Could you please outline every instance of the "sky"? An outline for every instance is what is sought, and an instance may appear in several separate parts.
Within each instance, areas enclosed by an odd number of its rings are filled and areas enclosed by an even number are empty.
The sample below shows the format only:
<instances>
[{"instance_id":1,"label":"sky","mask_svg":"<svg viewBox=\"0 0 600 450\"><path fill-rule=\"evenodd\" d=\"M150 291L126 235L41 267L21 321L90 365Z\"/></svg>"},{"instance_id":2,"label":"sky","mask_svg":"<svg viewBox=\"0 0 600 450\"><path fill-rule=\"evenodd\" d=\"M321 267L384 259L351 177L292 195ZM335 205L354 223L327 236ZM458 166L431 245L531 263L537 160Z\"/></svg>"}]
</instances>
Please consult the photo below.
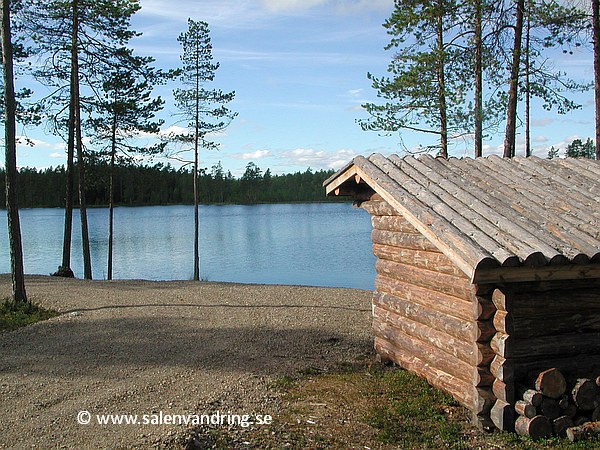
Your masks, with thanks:
<instances>
[{"instance_id":1,"label":"sky","mask_svg":"<svg viewBox=\"0 0 600 450\"><path fill-rule=\"evenodd\" d=\"M173 2L162 0L141 0L142 9L132 19L132 28L143 35L132 42L138 54L153 56L159 68L178 68L181 49L176 37L186 30L188 18L209 22L214 60L220 63L213 87L237 93L229 107L239 114L226 130L213 137L219 145L219 151L201 151L200 166L210 168L220 161L224 169L239 177L251 160L264 171L269 167L272 173L285 173L315 169L338 169L357 155L405 153L423 145L432 144L431 137L416 133L384 135L363 131L356 120L368 118L360 105L378 100L366 73L385 75L392 53L383 49L390 40L382 24L392 13L394 0L180 0ZM593 90L575 98L584 105L581 110L562 116L544 110L534 101L532 117L532 138L535 154L544 157L551 146L564 149L573 139L593 137ZM37 144L33 147L19 146L18 165L42 168L65 164L65 146L60 139L36 129L25 132ZM554 54L554 64L578 81L592 81L591 50L583 49L572 55ZM160 117L165 120L164 131L183 126L172 101L172 90L177 85L171 84L156 90L168 102ZM472 156L472 142L461 140L451 143L451 156ZM485 142L484 154L501 153L502 136L500 132ZM517 153L524 153L523 130L519 129Z\"/></svg>"}]
</instances>

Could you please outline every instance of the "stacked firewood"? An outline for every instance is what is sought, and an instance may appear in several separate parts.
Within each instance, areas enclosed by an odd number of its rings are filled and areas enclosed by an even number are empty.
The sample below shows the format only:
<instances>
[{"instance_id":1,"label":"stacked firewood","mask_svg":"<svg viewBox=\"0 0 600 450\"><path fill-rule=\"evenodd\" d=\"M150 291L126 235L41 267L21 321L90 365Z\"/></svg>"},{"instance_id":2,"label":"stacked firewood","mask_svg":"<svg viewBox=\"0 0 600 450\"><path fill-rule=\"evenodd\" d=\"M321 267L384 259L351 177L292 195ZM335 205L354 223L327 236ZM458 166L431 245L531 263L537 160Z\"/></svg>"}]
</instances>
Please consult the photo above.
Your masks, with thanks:
<instances>
[{"instance_id":1,"label":"stacked firewood","mask_svg":"<svg viewBox=\"0 0 600 450\"><path fill-rule=\"evenodd\" d=\"M569 385L561 372L556 367L539 373L534 382L534 388L524 387L519 388L520 399L515 404L515 411L519 414L515 424L515 430L519 435L528 436L534 439L546 438L553 436L568 437L572 442L600 432L600 386L600 376L595 379L580 378L574 381Z\"/></svg>"}]
</instances>

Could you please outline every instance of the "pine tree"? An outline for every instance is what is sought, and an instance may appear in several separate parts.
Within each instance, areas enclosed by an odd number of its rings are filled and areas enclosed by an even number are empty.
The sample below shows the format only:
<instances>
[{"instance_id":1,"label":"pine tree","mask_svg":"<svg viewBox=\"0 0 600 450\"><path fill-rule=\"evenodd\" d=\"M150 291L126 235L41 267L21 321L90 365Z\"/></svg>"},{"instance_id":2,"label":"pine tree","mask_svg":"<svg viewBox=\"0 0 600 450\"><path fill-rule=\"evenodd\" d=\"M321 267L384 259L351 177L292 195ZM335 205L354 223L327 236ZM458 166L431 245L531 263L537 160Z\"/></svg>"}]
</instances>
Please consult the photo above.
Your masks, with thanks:
<instances>
[{"instance_id":1,"label":"pine tree","mask_svg":"<svg viewBox=\"0 0 600 450\"><path fill-rule=\"evenodd\" d=\"M369 73L368 77L379 96L388 102L382 105L371 103L363 105L371 118L359 121L362 129L370 131L399 132L409 130L438 135L440 144L435 146L441 155L447 157L449 137L465 132L467 117L464 107L464 100L468 85L465 77L464 50L454 44L453 39L457 33L457 16L459 9L454 0L438 0L431 2L420 0L396 1L393 13L384 25L392 39L385 50L396 50L388 69L391 76L378 78Z\"/></svg>"},{"instance_id":2,"label":"pine tree","mask_svg":"<svg viewBox=\"0 0 600 450\"><path fill-rule=\"evenodd\" d=\"M594 63L594 80L595 102L595 151L596 159L600 161L600 0L591 0L592 14L593 45Z\"/></svg>"},{"instance_id":3,"label":"pine tree","mask_svg":"<svg viewBox=\"0 0 600 450\"><path fill-rule=\"evenodd\" d=\"M182 72L181 81L184 87L174 91L175 100L189 130L185 133L171 136L173 140L182 143L185 147L184 151L192 150L193 154L194 233L194 271L193 280L200 280L199 253L199 207L198 174L199 152L200 147L207 149L215 149L219 145L209 140L210 134L223 130L228 126L237 114L229 110L225 105L235 98L235 91L225 93L217 89L205 89L206 83L214 81L216 71L219 67L219 63L213 63L212 48L209 27L206 22L188 19L188 30L179 35L178 40L182 47Z\"/></svg>"},{"instance_id":4,"label":"pine tree","mask_svg":"<svg viewBox=\"0 0 600 450\"><path fill-rule=\"evenodd\" d=\"M137 0L50 0L35 3L29 22L31 37L37 44L43 65L34 73L38 79L55 90L44 100L55 112L51 120L57 133L63 135L67 143L67 176L65 202L65 220L62 263L56 274L69 276L73 274L70 265L72 223L74 163L76 153L79 183L78 188L85 278L92 278L91 258L87 225L85 173L85 160L82 125L82 110L87 114L90 101L97 93L102 82L102 74L115 52L137 34L129 30L130 17L141 8ZM86 94L82 96L82 88L86 88ZM68 111L68 118L64 117L64 111Z\"/></svg>"},{"instance_id":5,"label":"pine tree","mask_svg":"<svg viewBox=\"0 0 600 450\"><path fill-rule=\"evenodd\" d=\"M565 154L566 157L581 158L591 159L595 159L595 145L593 141L589 137L584 144L581 139L575 139L572 143L567 146Z\"/></svg>"},{"instance_id":6,"label":"pine tree","mask_svg":"<svg viewBox=\"0 0 600 450\"><path fill-rule=\"evenodd\" d=\"M518 97L519 71L521 63L523 27L524 23L525 4L525 0L515 0L515 17L514 34L511 66L509 83L506 128L504 144L504 157L511 158L515 156L516 142L517 109Z\"/></svg>"},{"instance_id":7,"label":"pine tree","mask_svg":"<svg viewBox=\"0 0 600 450\"><path fill-rule=\"evenodd\" d=\"M5 147L5 179L9 242L9 246L11 262L12 298L14 302L27 302L27 297L24 278L23 257L18 207L17 182L16 147L16 100L14 83L13 48L11 33L11 0L2 0L2 14L1 37L3 72Z\"/></svg>"},{"instance_id":8,"label":"pine tree","mask_svg":"<svg viewBox=\"0 0 600 450\"><path fill-rule=\"evenodd\" d=\"M152 67L153 58L135 56L131 49L123 48L117 54L119 64L109 64L102 87L103 96L94 105L95 116L87 122L94 133L94 142L106 144L102 156L107 156L109 160L109 225L107 279L111 281L113 272L114 191L114 175L117 158L131 162L135 154L152 155L160 153L167 143L162 142L144 146L139 138L141 134L158 136L163 120L155 120L155 114L163 108L164 102L160 97L152 98L153 87L172 74L165 74Z\"/></svg>"}]
</instances>

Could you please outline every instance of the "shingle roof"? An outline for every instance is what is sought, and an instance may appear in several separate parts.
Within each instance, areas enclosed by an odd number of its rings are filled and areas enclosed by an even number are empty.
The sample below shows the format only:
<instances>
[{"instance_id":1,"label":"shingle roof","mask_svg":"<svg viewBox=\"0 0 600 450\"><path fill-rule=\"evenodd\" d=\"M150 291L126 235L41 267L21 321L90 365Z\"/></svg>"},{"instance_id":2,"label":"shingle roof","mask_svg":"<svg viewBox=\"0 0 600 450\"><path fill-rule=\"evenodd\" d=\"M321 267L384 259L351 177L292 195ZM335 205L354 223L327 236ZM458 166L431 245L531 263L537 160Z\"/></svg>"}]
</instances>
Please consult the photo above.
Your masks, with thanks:
<instances>
[{"instance_id":1,"label":"shingle roof","mask_svg":"<svg viewBox=\"0 0 600 450\"><path fill-rule=\"evenodd\" d=\"M495 156L474 159L434 158L428 155L400 157L395 154L387 158L379 154L374 154L367 158L359 156L324 183L328 194L332 194L337 189L365 183L388 202L467 274L471 277L479 269L527 266L531 267L600 264L600 161L557 158L550 160L534 157L505 159Z\"/></svg>"}]
</instances>

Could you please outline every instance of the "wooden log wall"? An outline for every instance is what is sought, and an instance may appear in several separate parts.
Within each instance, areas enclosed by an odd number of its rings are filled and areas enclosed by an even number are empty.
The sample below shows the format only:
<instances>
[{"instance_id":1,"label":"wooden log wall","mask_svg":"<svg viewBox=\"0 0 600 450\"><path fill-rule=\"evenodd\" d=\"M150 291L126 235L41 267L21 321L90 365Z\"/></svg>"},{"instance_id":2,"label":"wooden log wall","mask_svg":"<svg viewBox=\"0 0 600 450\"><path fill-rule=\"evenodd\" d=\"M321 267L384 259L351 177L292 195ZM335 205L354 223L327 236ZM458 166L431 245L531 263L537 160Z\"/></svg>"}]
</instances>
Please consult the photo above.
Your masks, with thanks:
<instances>
[{"instance_id":1,"label":"wooden log wall","mask_svg":"<svg viewBox=\"0 0 600 450\"><path fill-rule=\"evenodd\" d=\"M497 310L492 319L496 332L490 342L495 355L490 366L491 371L494 376L493 391L497 400L492 409L491 418L496 427L505 430L514 429L516 400L528 395L518 386L526 386L530 384L532 377L550 368L557 368L569 379L595 376L600 370L600 280L571 280L539 283L515 283L501 287L493 292L492 299Z\"/></svg>"},{"instance_id":2,"label":"wooden log wall","mask_svg":"<svg viewBox=\"0 0 600 450\"><path fill-rule=\"evenodd\" d=\"M496 400L492 386L496 378L491 374L490 366L495 355L489 343L496 332L492 318L495 312L490 292L477 293L467 276L408 222L384 201L373 199L360 205L372 215L372 236L374 253L377 257L377 275L373 300L373 324L376 351L385 359L389 359L427 379L431 384L448 392L463 405L472 410L479 423L491 427L490 412Z\"/></svg>"}]
</instances>

